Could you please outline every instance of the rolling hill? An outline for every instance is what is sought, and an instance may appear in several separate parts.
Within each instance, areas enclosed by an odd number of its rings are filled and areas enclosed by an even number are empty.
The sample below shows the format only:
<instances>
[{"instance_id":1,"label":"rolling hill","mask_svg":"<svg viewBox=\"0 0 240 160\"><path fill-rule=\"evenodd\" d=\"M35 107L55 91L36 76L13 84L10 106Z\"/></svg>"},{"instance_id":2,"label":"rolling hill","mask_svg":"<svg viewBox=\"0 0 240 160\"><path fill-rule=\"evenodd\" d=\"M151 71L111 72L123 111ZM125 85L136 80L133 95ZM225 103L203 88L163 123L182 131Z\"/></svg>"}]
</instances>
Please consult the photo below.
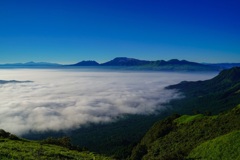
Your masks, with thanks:
<instances>
[{"instance_id":1,"label":"rolling hill","mask_svg":"<svg viewBox=\"0 0 240 160\"><path fill-rule=\"evenodd\" d=\"M184 115L182 116L178 115L174 115L156 123L152 127L146 134L138 145L134 149L131 156L131 160L150 160L168 160L173 159L180 160L187 159L191 160L198 159L238 159L240 154L240 145L239 141L240 131L240 125L239 121L240 117L240 105L239 105L231 110L227 112L212 116L208 116L200 114L196 115Z\"/></svg>"}]
</instances>

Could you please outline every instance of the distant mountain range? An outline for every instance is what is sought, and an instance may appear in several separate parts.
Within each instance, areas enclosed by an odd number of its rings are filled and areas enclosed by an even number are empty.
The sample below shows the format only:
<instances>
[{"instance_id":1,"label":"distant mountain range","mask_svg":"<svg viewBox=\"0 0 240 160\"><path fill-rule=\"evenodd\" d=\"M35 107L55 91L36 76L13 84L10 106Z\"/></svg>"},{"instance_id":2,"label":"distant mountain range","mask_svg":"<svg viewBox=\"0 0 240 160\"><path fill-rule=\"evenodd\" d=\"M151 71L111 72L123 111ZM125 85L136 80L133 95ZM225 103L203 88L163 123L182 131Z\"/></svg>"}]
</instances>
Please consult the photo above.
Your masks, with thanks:
<instances>
[{"instance_id":1,"label":"distant mountain range","mask_svg":"<svg viewBox=\"0 0 240 160\"><path fill-rule=\"evenodd\" d=\"M74 66L99 66L97 65L104 66L156 66L173 65L189 65L202 66L206 66L205 64L195 63L196 62L191 62L184 60L173 59L168 61L161 60L151 61L143 60L139 60L134 58L120 57L116 57L118 58L114 58L114 59L104 63L100 64L98 62L94 61L82 61L78 63L71 65Z\"/></svg>"},{"instance_id":2,"label":"distant mountain range","mask_svg":"<svg viewBox=\"0 0 240 160\"><path fill-rule=\"evenodd\" d=\"M154 61L140 60L133 58L122 57L118 57L107 62L99 64L98 62L94 61L83 61L69 66L92 66L111 67L120 67L125 69L142 70L156 70L175 71L208 71L219 70L219 68L215 66L213 66L192 62L190 62L185 60L181 60L173 59L168 61L160 60Z\"/></svg>"},{"instance_id":3,"label":"distant mountain range","mask_svg":"<svg viewBox=\"0 0 240 160\"><path fill-rule=\"evenodd\" d=\"M240 63L218 63L214 64L206 63L200 63L192 62L184 60L173 59L168 61L162 60L151 61L147 60L141 60L133 58L122 57L118 57L111 60L103 63L99 63L95 61L91 60L86 61L82 61L75 64L64 65L55 63L41 62L34 62L20 63L4 64L0 64L0 67L25 67L29 68L36 67L77 67L85 66L94 67L119 67L124 69L143 70L149 70L170 71L218 71L223 69L227 69L233 67L240 66Z\"/></svg>"},{"instance_id":4,"label":"distant mountain range","mask_svg":"<svg viewBox=\"0 0 240 160\"><path fill-rule=\"evenodd\" d=\"M214 63L216 64L212 63L202 63L206 65L218 67L222 69L228 69L234 67L240 67L240 63Z\"/></svg>"},{"instance_id":5,"label":"distant mountain range","mask_svg":"<svg viewBox=\"0 0 240 160\"><path fill-rule=\"evenodd\" d=\"M0 67L32 67L36 66L37 68L37 66L41 67L54 66L61 66L61 64L54 63L44 62L37 62L29 61L31 62L21 63L14 63L0 64Z\"/></svg>"},{"instance_id":6,"label":"distant mountain range","mask_svg":"<svg viewBox=\"0 0 240 160\"><path fill-rule=\"evenodd\" d=\"M133 58L122 57L118 57L107 62L101 63L101 64L95 61L82 61L75 64L69 65L70 66L95 66L116 67L122 67L130 69L145 69L156 70L160 70L185 71L183 70L190 71L214 71L212 70L218 71L224 69L232 68L233 67L240 66L240 63L212 63L214 64L208 63L200 63L192 62L184 60L173 59L168 61L162 60L151 61L145 60L141 60Z\"/></svg>"}]
</instances>

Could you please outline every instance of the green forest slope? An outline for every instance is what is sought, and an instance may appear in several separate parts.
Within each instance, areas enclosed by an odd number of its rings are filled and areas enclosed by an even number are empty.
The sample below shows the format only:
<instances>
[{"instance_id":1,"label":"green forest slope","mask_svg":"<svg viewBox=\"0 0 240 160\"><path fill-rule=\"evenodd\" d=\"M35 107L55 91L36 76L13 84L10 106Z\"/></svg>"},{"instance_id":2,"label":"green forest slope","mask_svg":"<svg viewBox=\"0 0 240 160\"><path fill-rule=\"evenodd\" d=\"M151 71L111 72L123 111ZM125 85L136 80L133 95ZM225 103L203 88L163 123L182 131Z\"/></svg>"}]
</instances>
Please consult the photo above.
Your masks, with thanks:
<instances>
[{"instance_id":1,"label":"green forest slope","mask_svg":"<svg viewBox=\"0 0 240 160\"><path fill-rule=\"evenodd\" d=\"M189 116L185 115L181 116L177 115L174 115L156 123L154 125L147 133L138 145L134 149L130 159L134 160L138 160L142 159L147 160L155 160L186 159L209 159L206 157L214 157L214 159L230 158L226 155L231 155L231 160L239 158L240 150L235 148L240 148L239 138L240 126L239 119L240 121L240 104L238 106L227 112L212 116L197 115ZM213 152L208 152L207 145ZM229 142L228 146L225 144ZM225 152L221 152L223 149ZM234 155L232 153L234 149ZM224 155L220 154L224 153Z\"/></svg>"}]
</instances>

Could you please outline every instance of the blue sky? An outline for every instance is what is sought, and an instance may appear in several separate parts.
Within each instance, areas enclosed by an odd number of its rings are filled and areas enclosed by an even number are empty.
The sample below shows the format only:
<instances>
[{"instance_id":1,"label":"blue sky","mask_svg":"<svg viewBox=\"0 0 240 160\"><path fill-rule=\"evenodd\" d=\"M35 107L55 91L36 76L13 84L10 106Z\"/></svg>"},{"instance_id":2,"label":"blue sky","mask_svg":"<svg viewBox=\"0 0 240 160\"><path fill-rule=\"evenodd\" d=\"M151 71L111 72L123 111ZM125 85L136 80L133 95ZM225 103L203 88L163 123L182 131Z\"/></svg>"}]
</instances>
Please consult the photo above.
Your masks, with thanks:
<instances>
[{"instance_id":1,"label":"blue sky","mask_svg":"<svg viewBox=\"0 0 240 160\"><path fill-rule=\"evenodd\" d=\"M141 59L154 60L160 59L167 60L175 58L199 62L240 62L240 0L202 0L200 1L188 0L100 0L0 0L0 63L5 63L35 61L43 61L63 63L74 63L83 60L95 60L99 62L104 62L117 57L129 57Z\"/></svg>"}]
</instances>

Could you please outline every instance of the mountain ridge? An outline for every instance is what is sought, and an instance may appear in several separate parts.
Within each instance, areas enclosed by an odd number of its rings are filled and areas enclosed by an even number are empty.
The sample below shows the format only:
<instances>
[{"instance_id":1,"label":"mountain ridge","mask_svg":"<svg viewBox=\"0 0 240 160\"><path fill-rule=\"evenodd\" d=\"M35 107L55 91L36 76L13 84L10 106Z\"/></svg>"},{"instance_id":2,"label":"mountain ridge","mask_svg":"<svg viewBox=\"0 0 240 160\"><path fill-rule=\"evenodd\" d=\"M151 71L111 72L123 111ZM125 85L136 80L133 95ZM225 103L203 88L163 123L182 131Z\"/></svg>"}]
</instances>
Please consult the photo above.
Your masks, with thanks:
<instances>
[{"instance_id":1,"label":"mountain ridge","mask_svg":"<svg viewBox=\"0 0 240 160\"><path fill-rule=\"evenodd\" d=\"M124 67L124 69L129 69L146 70L150 70L169 71L219 71L219 68L215 66L209 66L204 64L193 62L192 62L185 60L172 59L168 61L162 60L151 61L149 60L141 60L133 58L123 57L117 57L111 60L100 64L95 61L82 61L78 63L70 65L71 66L86 66L113 67Z\"/></svg>"},{"instance_id":2,"label":"mountain ridge","mask_svg":"<svg viewBox=\"0 0 240 160\"><path fill-rule=\"evenodd\" d=\"M0 64L0 67L24 67L28 68L35 67L86 67L102 67L100 68L109 67L120 67L121 69L140 70L173 71L218 71L232 67L240 66L240 63L200 63L188 61L187 60L171 59L167 61L165 60L140 60L135 58L121 57L117 57L113 59L106 62L100 63L96 61L92 60L85 60L78 62L74 64L63 64L44 62L36 62L32 61L24 63L12 63Z\"/></svg>"},{"instance_id":3,"label":"mountain ridge","mask_svg":"<svg viewBox=\"0 0 240 160\"><path fill-rule=\"evenodd\" d=\"M101 64L101 65L106 66L136 66L148 64L151 61L144 60L140 60L133 58L121 57L118 57L114 58L114 59L107 62Z\"/></svg>"},{"instance_id":4,"label":"mountain ridge","mask_svg":"<svg viewBox=\"0 0 240 160\"><path fill-rule=\"evenodd\" d=\"M61 66L61 64L56 63L44 62L40 62L28 61L30 62L22 63L12 63L0 64L0 68L2 66L19 67L24 66L28 67L39 66Z\"/></svg>"}]
</instances>

